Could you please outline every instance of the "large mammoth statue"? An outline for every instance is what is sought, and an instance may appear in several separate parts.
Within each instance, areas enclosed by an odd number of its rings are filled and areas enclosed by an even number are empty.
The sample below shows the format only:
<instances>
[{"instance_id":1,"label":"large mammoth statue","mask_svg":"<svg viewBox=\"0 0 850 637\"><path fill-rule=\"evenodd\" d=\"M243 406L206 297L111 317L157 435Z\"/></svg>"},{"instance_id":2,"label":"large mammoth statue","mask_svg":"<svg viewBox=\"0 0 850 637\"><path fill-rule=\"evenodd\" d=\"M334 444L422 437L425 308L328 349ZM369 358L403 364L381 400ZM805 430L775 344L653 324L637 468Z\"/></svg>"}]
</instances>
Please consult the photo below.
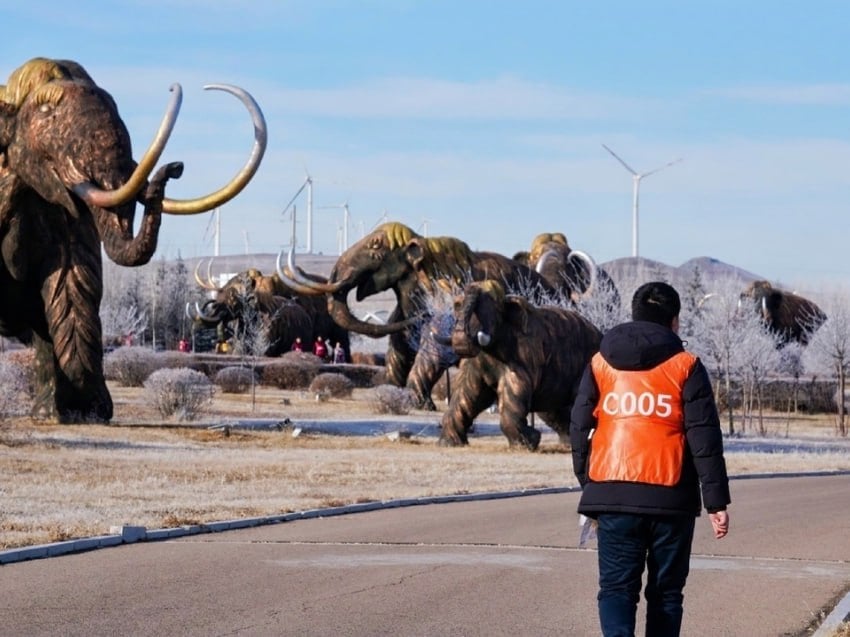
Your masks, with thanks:
<instances>
[{"instance_id":1,"label":"large mammoth statue","mask_svg":"<svg viewBox=\"0 0 850 637\"><path fill-rule=\"evenodd\" d=\"M205 281L199 274L200 262L195 270L195 279L199 286L213 293L215 297L196 309L196 319L209 326L234 322L239 324L244 322L246 308L259 313L267 323L267 339L269 346L264 355L278 356L290 350L296 336L308 347L318 335L332 344L332 348L338 341L346 354L346 360L350 360L350 337L348 332L333 321L323 298L301 295L286 285L277 275L267 276L255 267L234 276L219 289L212 282L208 274ZM317 282L327 282L323 277L317 277Z\"/></svg>"},{"instance_id":2,"label":"large mammoth statue","mask_svg":"<svg viewBox=\"0 0 850 637\"><path fill-rule=\"evenodd\" d=\"M597 265L587 253L572 249L563 233L540 233L533 239L529 252L519 252L513 257L534 269L555 287L572 296L574 301L592 298L599 298L612 309L618 309L620 305L620 296L615 284L606 271Z\"/></svg>"},{"instance_id":3,"label":"large mammoth statue","mask_svg":"<svg viewBox=\"0 0 850 637\"><path fill-rule=\"evenodd\" d=\"M509 290L539 290L541 294L557 297L557 291L533 270L505 256L490 252L475 252L461 240L451 237L422 237L403 224L391 222L380 226L352 246L339 257L326 284L319 284L305 277L296 266L290 252L288 272L284 272L279 263L278 274L288 284L304 293L326 294L331 315L339 325L351 331L378 338L389 335L389 345L386 360L388 382L398 386L408 386L412 388L421 407L435 409L429 393L449 363L438 360L436 365L422 365L423 376L411 380L409 376L418 352L422 325L427 321L429 301L439 288L436 282L448 280L460 285L468 281L494 279L501 282ZM386 325L373 324L357 319L349 309L347 297L354 289L358 301L386 290L394 291L397 304Z\"/></svg>"},{"instance_id":4,"label":"large mammoth statue","mask_svg":"<svg viewBox=\"0 0 850 637\"><path fill-rule=\"evenodd\" d=\"M521 297L506 295L503 287L495 281L469 283L455 302L454 325L449 338L452 348L462 358L447 411L442 415L440 444L449 446L468 445L467 434L477 416L495 401L498 405L501 429L511 445L537 449L541 433L528 424L527 417L530 412L537 412L545 423L558 433L560 441L569 442L570 414L584 369L599 346L602 333L578 312L554 306L534 306Z\"/></svg>"},{"instance_id":5,"label":"large mammoth statue","mask_svg":"<svg viewBox=\"0 0 850 637\"><path fill-rule=\"evenodd\" d=\"M758 280L748 285L741 295L741 304L749 300L770 330L779 336L783 345L794 341L806 346L812 334L826 321L827 316L814 302L798 295L775 288L768 281Z\"/></svg>"},{"instance_id":6,"label":"large mammoth statue","mask_svg":"<svg viewBox=\"0 0 850 637\"><path fill-rule=\"evenodd\" d=\"M101 249L119 265L136 266L148 263L156 248L162 213L191 214L205 212L235 197L253 177L266 148L266 127L260 108L244 90L226 85L207 86L234 94L245 104L253 120L256 139L248 162L231 182L211 195L185 201L165 198L166 181L181 176L183 165L176 161L153 172L176 120L182 96L180 85L172 85L172 100L151 146L138 162L134 161L129 135L111 96L76 62L35 58L13 72L0 94L0 334L13 337L31 332L36 352L38 385L34 414L66 422L109 421L114 409L103 377L100 308L102 293ZM143 216L134 237L136 202L142 203Z\"/></svg>"}]
</instances>

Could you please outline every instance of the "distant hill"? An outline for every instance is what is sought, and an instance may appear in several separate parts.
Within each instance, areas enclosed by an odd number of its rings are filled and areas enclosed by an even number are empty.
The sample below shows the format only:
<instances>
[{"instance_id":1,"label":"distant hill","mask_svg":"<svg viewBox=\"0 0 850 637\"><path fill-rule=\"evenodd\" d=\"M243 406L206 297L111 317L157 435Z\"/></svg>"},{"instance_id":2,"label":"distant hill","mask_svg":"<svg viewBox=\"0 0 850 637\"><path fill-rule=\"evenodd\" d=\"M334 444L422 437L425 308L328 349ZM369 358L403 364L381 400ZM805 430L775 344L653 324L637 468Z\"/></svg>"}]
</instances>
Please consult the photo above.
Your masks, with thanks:
<instances>
[{"instance_id":1,"label":"distant hill","mask_svg":"<svg viewBox=\"0 0 850 637\"><path fill-rule=\"evenodd\" d=\"M698 269L705 285L719 279L739 279L743 287L755 280L765 279L758 275L710 257L703 256L690 259L679 266L674 266L642 257L624 257L598 264L615 280L620 288L624 283L657 279L661 279L680 289L688 282L693 280L694 270Z\"/></svg>"}]
</instances>

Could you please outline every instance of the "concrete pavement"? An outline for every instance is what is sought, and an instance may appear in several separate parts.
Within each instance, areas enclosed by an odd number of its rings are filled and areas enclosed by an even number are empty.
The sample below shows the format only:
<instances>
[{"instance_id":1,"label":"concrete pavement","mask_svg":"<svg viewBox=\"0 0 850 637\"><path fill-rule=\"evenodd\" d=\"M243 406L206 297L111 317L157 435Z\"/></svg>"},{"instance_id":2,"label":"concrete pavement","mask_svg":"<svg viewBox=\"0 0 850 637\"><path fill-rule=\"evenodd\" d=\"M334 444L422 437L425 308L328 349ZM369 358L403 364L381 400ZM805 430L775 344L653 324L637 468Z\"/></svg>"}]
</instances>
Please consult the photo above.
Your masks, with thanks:
<instances>
[{"instance_id":1,"label":"concrete pavement","mask_svg":"<svg viewBox=\"0 0 850 637\"><path fill-rule=\"evenodd\" d=\"M577 548L576 491L519 497L380 509L356 514L313 518L234 531L189 536L9 564L0 567L0 635L430 635L461 636L489 635L597 635L595 550ZM732 485L731 530L727 539L713 540L706 516L698 520L690 577L685 592L684 635L755 636L800 635L823 608L831 609L850 585L850 475L735 480Z\"/></svg>"}]
</instances>

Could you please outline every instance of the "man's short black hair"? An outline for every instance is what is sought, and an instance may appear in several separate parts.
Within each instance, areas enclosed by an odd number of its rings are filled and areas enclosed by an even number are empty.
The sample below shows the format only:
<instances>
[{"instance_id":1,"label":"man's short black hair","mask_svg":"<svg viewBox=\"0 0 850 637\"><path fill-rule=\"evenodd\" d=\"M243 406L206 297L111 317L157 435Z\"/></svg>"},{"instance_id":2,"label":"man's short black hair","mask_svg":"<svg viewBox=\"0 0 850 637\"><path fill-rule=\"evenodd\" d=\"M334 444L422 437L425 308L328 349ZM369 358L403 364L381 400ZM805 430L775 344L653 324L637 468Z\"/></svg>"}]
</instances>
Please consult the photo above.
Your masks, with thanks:
<instances>
[{"instance_id":1,"label":"man's short black hair","mask_svg":"<svg viewBox=\"0 0 850 637\"><path fill-rule=\"evenodd\" d=\"M632 319L638 321L646 321L660 324L670 328L674 319L679 315L681 308L680 298L676 290L666 282L656 281L641 285L634 294L632 300Z\"/></svg>"}]
</instances>

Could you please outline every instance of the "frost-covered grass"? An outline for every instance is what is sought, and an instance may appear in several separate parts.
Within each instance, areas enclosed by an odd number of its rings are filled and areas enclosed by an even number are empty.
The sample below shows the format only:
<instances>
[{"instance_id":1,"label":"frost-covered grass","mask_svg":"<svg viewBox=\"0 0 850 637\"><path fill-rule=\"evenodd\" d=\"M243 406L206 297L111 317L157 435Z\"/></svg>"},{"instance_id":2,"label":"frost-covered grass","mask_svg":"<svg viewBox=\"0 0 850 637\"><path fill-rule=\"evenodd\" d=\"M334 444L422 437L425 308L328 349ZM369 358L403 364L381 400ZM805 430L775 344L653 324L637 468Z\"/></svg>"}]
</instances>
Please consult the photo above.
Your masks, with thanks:
<instances>
[{"instance_id":1,"label":"frost-covered grass","mask_svg":"<svg viewBox=\"0 0 850 637\"><path fill-rule=\"evenodd\" d=\"M117 412L112 425L51 425L23 419L6 420L0 427L0 501L4 502L0 533L0 549L107 533L112 525L127 524L158 528L369 501L461 493L575 485L569 453L545 425L538 425L544 434L540 452L512 451L500 435L472 435L469 448L438 448L435 436L390 441L387 436L291 435L299 419L343 419L375 417L371 390L355 389L351 398L318 401L309 393L260 387L253 408L249 396L217 393L199 421L187 427L164 422L140 388L111 387ZM850 441L835 438L830 417L800 418L788 424L777 418L776 435L768 438L733 438L728 441L727 463L731 474L850 469ZM209 425L231 425L240 418L291 418L285 427L251 431L229 427L210 430ZM438 424L440 413L417 411L409 417ZM481 419L494 424L499 415L481 414Z\"/></svg>"}]
</instances>

